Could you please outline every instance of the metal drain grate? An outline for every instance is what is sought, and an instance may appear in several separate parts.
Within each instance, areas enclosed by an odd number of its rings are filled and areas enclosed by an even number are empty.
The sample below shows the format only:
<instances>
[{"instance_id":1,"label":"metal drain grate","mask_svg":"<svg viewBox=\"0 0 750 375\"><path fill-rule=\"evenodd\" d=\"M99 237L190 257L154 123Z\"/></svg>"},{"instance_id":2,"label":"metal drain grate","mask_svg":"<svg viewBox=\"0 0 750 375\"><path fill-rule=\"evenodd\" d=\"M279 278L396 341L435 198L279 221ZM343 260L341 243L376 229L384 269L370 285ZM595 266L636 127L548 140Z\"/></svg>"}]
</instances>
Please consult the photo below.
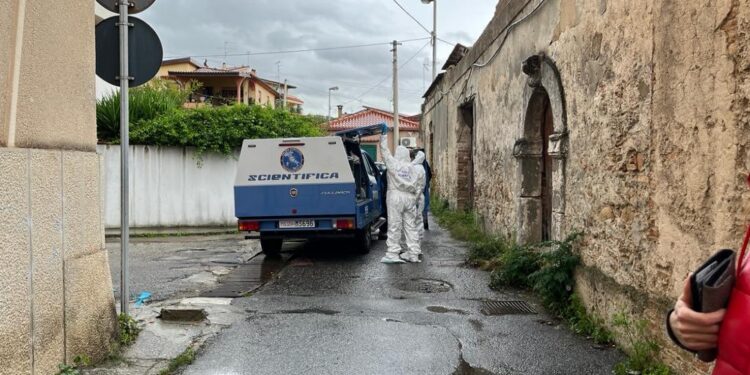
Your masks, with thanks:
<instances>
[{"instance_id":1,"label":"metal drain grate","mask_svg":"<svg viewBox=\"0 0 750 375\"><path fill-rule=\"evenodd\" d=\"M488 316L511 315L537 314L537 311L525 301L484 301L480 310L482 314Z\"/></svg>"}]
</instances>

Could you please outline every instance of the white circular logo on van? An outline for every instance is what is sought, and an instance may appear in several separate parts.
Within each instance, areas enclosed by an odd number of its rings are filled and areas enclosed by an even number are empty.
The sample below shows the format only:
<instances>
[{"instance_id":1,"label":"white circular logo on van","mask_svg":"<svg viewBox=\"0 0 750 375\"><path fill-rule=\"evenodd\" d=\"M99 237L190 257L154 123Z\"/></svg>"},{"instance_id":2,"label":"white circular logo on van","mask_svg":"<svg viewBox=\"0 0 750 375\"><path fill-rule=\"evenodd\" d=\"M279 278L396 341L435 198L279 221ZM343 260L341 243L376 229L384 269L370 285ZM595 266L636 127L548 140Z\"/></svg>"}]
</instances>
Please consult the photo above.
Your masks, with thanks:
<instances>
[{"instance_id":1,"label":"white circular logo on van","mask_svg":"<svg viewBox=\"0 0 750 375\"><path fill-rule=\"evenodd\" d=\"M295 188L291 188L290 191L290 195L292 198L296 198L298 195L298 190Z\"/></svg>"},{"instance_id":2,"label":"white circular logo on van","mask_svg":"<svg viewBox=\"0 0 750 375\"><path fill-rule=\"evenodd\" d=\"M304 155L299 149L291 147L293 148L288 148L282 152L280 160L282 167L286 170L290 172L297 172L303 167L304 163Z\"/></svg>"}]
</instances>

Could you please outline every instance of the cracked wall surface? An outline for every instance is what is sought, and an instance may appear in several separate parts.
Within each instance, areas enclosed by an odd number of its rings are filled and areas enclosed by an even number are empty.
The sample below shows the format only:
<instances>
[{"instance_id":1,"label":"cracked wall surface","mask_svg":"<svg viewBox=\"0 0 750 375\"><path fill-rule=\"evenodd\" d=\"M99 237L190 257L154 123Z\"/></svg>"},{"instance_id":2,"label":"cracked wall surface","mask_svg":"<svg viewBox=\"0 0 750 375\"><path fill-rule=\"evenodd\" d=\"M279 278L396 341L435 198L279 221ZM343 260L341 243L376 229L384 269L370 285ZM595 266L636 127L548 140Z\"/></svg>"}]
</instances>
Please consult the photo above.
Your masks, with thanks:
<instances>
[{"instance_id":1,"label":"cracked wall surface","mask_svg":"<svg viewBox=\"0 0 750 375\"><path fill-rule=\"evenodd\" d=\"M106 356L117 325L108 262L104 246L100 172L101 157L96 153L94 50L94 0L78 0L71 2L52 2L37 0L0 0L0 138L0 281L0 374L56 374L60 363L71 363L76 355L87 355L96 361Z\"/></svg>"},{"instance_id":2,"label":"cracked wall surface","mask_svg":"<svg viewBox=\"0 0 750 375\"><path fill-rule=\"evenodd\" d=\"M585 231L580 246L585 269L578 274L579 290L588 308L606 319L623 309L649 318L655 337L662 338L662 314L680 293L685 276L719 248L739 248L743 228L750 217L750 191L742 181L750 171L750 37L750 3L741 0L624 2L601 0L546 0L516 1L499 2L495 17L467 55L428 90L424 105L424 140L435 140L428 146L435 178L433 184L438 195L457 205L456 143L459 129L456 112L464 99L475 96L474 209L486 229L505 234L517 232L519 186L512 146L522 135L525 110L523 96L528 77L522 72L522 61L540 53L555 62L562 83L568 128L568 150L565 164L564 197L565 216L556 222L561 234L577 230ZM707 369L665 342L665 358L683 373L702 373Z\"/></svg>"}]
</instances>

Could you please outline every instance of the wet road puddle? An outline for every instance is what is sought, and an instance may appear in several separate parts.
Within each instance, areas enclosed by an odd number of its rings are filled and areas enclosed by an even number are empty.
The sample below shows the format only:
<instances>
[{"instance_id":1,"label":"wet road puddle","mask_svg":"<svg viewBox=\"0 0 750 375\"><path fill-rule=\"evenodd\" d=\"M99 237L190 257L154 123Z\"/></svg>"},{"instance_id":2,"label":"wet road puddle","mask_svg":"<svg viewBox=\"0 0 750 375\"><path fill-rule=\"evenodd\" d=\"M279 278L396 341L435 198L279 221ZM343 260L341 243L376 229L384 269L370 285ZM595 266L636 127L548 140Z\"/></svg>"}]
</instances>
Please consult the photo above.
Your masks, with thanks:
<instances>
[{"instance_id":1,"label":"wet road puddle","mask_svg":"<svg viewBox=\"0 0 750 375\"><path fill-rule=\"evenodd\" d=\"M289 257L285 255L278 257L267 257L262 254L255 257L248 262L240 265L227 274L219 278L219 285L215 288L202 293L200 297L218 297L235 298L244 296L258 289L277 275L287 262Z\"/></svg>"},{"instance_id":2,"label":"wet road puddle","mask_svg":"<svg viewBox=\"0 0 750 375\"><path fill-rule=\"evenodd\" d=\"M494 373L484 369L471 366L469 363L464 360L462 355L460 359L459 365L456 369L452 375L494 375Z\"/></svg>"},{"instance_id":3,"label":"wet road puddle","mask_svg":"<svg viewBox=\"0 0 750 375\"><path fill-rule=\"evenodd\" d=\"M289 265L293 267L310 267L314 265L313 261L312 260L308 258L301 257L299 258L295 258L290 261Z\"/></svg>"},{"instance_id":4,"label":"wet road puddle","mask_svg":"<svg viewBox=\"0 0 750 375\"><path fill-rule=\"evenodd\" d=\"M453 313L461 315L468 315L468 312L465 311L460 309L447 308L442 306L428 306L426 309L431 312L439 313L443 314L444 313Z\"/></svg>"},{"instance_id":5,"label":"wet road puddle","mask_svg":"<svg viewBox=\"0 0 750 375\"><path fill-rule=\"evenodd\" d=\"M434 279L429 279L418 278L412 279L402 283L397 287L401 290L410 292L425 293L429 294L432 293L440 293L447 292L453 289L452 285L446 281Z\"/></svg>"},{"instance_id":6,"label":"wet road puddle","mask_svg":"<svg viewBox=\"0 0 750 375\"><path fill-rule=\"evenodd\" d=\"M328 316L336 315L340 313L339 311L332 310L320 308L308 308L306 309L299 309L285 310L275 311L274 314L313 314L330 315Z\"/></svg>"}]
</instances>

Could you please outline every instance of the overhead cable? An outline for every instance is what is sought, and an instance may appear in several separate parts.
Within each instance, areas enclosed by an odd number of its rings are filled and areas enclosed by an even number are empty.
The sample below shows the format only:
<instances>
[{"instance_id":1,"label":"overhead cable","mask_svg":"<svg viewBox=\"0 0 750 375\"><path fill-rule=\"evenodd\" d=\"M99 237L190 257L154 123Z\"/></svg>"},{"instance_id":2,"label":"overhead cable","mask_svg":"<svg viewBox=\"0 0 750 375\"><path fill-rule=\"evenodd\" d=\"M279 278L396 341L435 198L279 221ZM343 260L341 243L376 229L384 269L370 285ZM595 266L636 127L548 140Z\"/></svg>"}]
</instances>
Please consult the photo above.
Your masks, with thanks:
<instances>
[{"instance_id":1,"label":"overhead cable","mask_svg":"<svg viewBox=\"0 0 750 375\"><path fill-rule=\"evenodd\" d=\"M366 95L373 91L382 85L383 83L392 78L392 75L388 75L378 82L373 86L358 96L357 98L344 103L344 105L347 105L354 101L358 101L362 99ZM399 70L402 68L409 63L421 53L430 43L429 42L424 45L412 56L399 66Z\"/></svg>"},{"instance_id":2,"label":"overhead cable","mask_svg":"<svg viewBox=\"0 0 750 375\"><path fill-rule=\"evenodd\" d=\"M419 21L396 0L393 0L394 3L405 13L413 20L423 29L428 33L432 34L432 32Z\"/></svg>"},{"instance_id":3,"label":"overhead cable","mask_svg":"<svg viewBox=\"0 0 750 375\"><path fill-rule=\"evenodd\" d=\"M292 50L269 51L248 53L225 54L203 55L188 55L191 57L201 58L218 57L231 57L254 56L263 55L286 54L309 52L324 51L349 49L364 48L369 47L391 45L393 42L380 42L382 43L377 43L354 45L327 47ZM423 38L418 38L402 40L398 41L401 43L406 43L430 39L428 36ZM170 56L165 59L177 58L177 56Z\"/></svg>"}]
</instances>

